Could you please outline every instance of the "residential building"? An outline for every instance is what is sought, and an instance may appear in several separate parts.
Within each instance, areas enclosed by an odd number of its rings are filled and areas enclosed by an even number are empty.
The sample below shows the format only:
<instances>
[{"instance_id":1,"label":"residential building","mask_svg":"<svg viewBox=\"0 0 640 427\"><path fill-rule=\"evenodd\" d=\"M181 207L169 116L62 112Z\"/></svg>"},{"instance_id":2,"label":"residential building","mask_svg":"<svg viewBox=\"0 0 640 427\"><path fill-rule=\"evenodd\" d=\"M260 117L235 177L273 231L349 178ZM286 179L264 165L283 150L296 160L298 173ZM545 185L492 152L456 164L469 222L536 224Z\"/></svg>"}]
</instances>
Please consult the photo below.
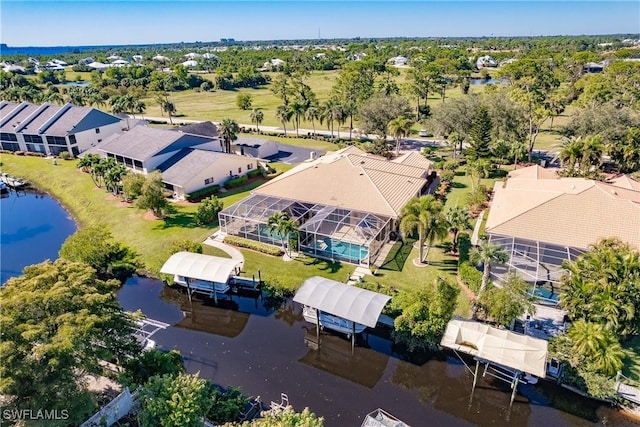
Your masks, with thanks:
<instances>
[{"instance_id":1,"label":"residential building","mask_svg":"<svg viewBox=\"0 0 640 427\"><path fill-rule=\"evenodd\" d=\"M47 103L40 105L24 102L19 104L4 101L0 103L0 144L4 150L38 152L50 155L57 155L65 151L75 156L113 135L121 130L121 122L119 118L91 107L79 107L72 104L58 106Z\"/></svg>"},{"instance_id":2,"label":"residential building","mask_svg":"<svg viewBox=\"0 0 640 427\"><path fill-rule=\"evenodd\" d=\"M231 149L234 153L257 158L267 158L278 154L279 150L277 142L261 138L239 135L236 141L232 142Z\"/></svg>"},{"instance_id":3,"label":"residential building","mask_svg":"<svg viewBox=\"0 0 640 427\"><path fill-rule=\"evenodd\" d=\"M554 170L545 169L538 166L532 166L511 172L507 182L496 182L485 230L490 241L503 247L509 253L509 260L506 265L492 267L492 275L498 280L508 271L514 271L534 286L533 291L537 296L552 302L557 300L561 276L566 272L562 267L563 260L573 260L602 238L616 237L640 249L640 183L624 175L612 180L608 183L580 178L559 178Z\"/></svg>"},{"instance_id":4,"label":"residential building","mask_svg":"<svg viewBox=\"0 0 640 427\"><path fill-rule=\"evenodd\" d=\"M347 147L314 160L303 163L255 189L249 197L223 210L219 215L220 229L226 233L280 246L283 237L271 234L267 225L268 218L276 212L286 212L298 225L298 250L314 257L341 261L366 266L374 265L384 245L397 234L402 208L411 198L426 193L430 182L432 163L418 153L406 154L392 161L366 153L354 147Z\"/></svg>"},{"instance_id":5,"label":"residential building","mask_svg":"<svg viewBox=\"0 0 640 427\"><path fill-rule=\"evenodd\" d=\"M479 70L483 68L490 67L496 67L498 66L498 62L492 57L488 55L486 55L478 58L476 62L476 68Z\"/></svg>"}]
</instances>

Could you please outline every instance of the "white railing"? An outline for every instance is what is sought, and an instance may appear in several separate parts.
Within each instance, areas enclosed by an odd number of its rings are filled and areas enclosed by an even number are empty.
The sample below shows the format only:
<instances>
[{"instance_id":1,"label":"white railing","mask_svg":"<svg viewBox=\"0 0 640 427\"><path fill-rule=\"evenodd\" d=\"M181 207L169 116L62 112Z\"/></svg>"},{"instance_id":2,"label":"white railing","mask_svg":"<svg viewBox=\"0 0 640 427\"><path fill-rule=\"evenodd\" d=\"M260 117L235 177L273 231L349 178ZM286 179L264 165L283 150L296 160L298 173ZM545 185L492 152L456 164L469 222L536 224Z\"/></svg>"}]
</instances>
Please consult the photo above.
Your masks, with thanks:
<instances>
[{"instance_id":1,"label":"white railing","mask_svg":"<svg viewBox=\"0 0 640 427\"><path fill-rule=\"evenodd\" d=\"M104 426L109 427L128 414L133 406L137 396L137 391L131 394L127 386L124 391L111 401L85 422L80 427L100 427Z\"/></svg>"}]
</instances>

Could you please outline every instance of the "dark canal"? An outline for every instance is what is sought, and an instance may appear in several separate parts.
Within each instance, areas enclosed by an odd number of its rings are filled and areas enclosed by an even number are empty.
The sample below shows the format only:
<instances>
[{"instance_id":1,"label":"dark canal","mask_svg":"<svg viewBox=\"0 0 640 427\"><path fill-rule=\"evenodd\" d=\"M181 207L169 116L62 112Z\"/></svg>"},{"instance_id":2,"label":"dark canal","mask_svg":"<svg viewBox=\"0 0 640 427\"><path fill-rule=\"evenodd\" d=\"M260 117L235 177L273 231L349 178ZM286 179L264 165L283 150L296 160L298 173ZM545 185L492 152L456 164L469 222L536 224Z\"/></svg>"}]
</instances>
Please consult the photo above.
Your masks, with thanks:
<instances>
[{"instance_id":1,"label":"dark canal","mask_svg":"<svg viewBox=\"0 0 640 427\"><path fill-rule=\"evenodd\" d=\"M196 299L191 307L184 293L165 287L159 281L136 277L128 280L117 296L126 310L140 309L149 317L173 325L152 336L160 348L176 348L184 355L188 372L197 372L221 385L240 386L246 394L262 397L263 401L280 401L280 392L287 393L291 404L299 411L306 406L325 418L327 426L359 426L365 414L380 406L413 426L504 425L524 426L603 425L628 426L637 425L617 412L542 381L536 386L521 386L513 407L509 410L509 393L501 383L481 380L470 402L471 376L453 354L441 353L434 357L408 357L393 346L385 330L377 330L362 334L352 355L349 340L342 336L322 333L319 346L313 328L302 319L301 307L289 301L276 301L261 295L233 296L217 305ZM55 258L64 239L76 230L68 214L57 202L43 193L30 192L10 195L0 201L2 284L10 277L19 275L24 266Z\"/></svg>"},{"instance_id":2,"label":"dark canal","mask_svg":"<svg viewBox=\"0 0 640 427\"><path fill-rule=\"evenodd\" d=\"M58 252L65 239L75 231L76 227L68 212L63 209L57 201L46 194L33 190L4 193L0 201L0 261L1 271L0 284L5 283L10 277L19 276L25 266L39 263L47 259L54 260L58 258Z\"/></svg>"},{"instance_id":3,"label":"dark canal","mask_svg":"<svg viewBox=\"0 0 640 427\"><path fill-rule=\"evenodd\" d=\"M290 301L275 301L262 295L231 296L217 305L212 301L195 299L191 306L185 294L162 285L159 281L143 278L131 278L120 291L119 300L126 310L140 310L150 317L174 325L156 333L152 338L162 349L177 349L184 355L188 372L197 372L221 385L241 386L245 393L255 396L260 395L265 402L280 401L280 392L288 394L290 404L300 411L307 406L314 412L324 417L327 426L359 426L364 415L378 407L385 409L413 426L502 425L526 426L635 425L619 413L553 385L542 382L535 386L522 386L513 406L509 411L509 393L503 383L481 380L470 403L472 378L463 365L453 354L443 353L422 360L397 352L386 331L378 330L362 334L352 356L350 342L344 336L321 333L319 348L315 329L303 320L300 306Z\"/></svg>"}]
</instances>

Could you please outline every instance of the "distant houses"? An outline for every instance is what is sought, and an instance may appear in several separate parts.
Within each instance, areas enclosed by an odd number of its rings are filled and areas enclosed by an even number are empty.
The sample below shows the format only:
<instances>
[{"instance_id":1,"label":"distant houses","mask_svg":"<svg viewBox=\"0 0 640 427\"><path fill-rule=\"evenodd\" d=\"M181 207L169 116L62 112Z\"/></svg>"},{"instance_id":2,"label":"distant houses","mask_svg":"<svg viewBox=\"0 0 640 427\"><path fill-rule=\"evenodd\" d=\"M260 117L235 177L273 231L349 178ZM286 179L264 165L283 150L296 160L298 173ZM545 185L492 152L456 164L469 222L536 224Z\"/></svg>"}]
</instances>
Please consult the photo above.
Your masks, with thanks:
<instances>
[{"instance_id":1,"label":"distant houses","mask_svg":"<svg viewBox=\"0 0 640 427\"><path fill-rule=\"evenodd\" d=\"M476 68L479 70L485 68L494 68L498 66L498 62L492 57L488 55L487 55L479 57L476 61Z\"/></svg>"},{"instance_id":2,"label":"distant houses","mask_svg":"<svg viewBox=\"0 0 640 427\"><path fill-rule=\"evenodd\" d=\"M19 104L3 101L0 104L0 144L4 150L14 151L35 152L50 155L59 155L65 151L74 157L93 146L98 144L121 130L121 120L115 116L90 107L79 107L72 104L58 106L47 103L40 105L24 102Z\"/></svg>"},{"instance_id":3,"label":"distant houses","mask_svg":"<svg viewBox=\"0 0 640 427\"><path fill-rule=\"evenodd\" d=\"M397 57L390 58L387 62L391 63L394 66L407 66L409 59L403 56L395 56Z\"/></svg>"}]
</instances>

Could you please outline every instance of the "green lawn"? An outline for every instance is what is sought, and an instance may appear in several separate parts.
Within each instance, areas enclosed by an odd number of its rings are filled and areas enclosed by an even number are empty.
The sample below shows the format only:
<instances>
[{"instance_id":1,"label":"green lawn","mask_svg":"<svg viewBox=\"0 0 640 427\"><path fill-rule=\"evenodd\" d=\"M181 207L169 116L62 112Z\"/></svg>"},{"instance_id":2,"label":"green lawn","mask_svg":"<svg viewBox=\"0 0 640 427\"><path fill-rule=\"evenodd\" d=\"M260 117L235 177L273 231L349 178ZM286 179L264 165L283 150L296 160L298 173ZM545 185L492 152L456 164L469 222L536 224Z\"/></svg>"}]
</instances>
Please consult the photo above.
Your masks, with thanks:
<instances>
[{"instance_id":1,"label":"green lawn","mask_svg":"<svg viewBox=\"0 0 640 427\"><path fill-rule=\"evenodd\" d=\"M635 381L640 385L640 336L637 336L629 342L624 345L624 348L630 352L625 360L625 364L623 368L623 374Z\"/></svg>"}]
</instances>

